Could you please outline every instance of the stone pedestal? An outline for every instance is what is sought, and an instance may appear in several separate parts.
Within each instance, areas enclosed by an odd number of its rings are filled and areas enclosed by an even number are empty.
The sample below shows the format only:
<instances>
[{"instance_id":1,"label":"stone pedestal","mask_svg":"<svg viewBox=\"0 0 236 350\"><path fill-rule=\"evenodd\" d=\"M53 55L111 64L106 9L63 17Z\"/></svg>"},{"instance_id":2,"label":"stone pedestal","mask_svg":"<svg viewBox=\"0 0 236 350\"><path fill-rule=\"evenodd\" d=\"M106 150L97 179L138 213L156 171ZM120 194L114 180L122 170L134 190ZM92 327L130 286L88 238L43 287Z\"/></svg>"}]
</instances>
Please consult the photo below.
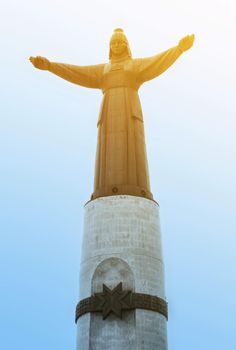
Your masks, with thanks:
<instances>
[{"instance_id":1,"label":"stone pedestal","mask_svg":"<svg viewBox=\"0 0 236 350\"><path fill-rule=\"evenodd\" d=\"M102 293L104 284L112 290L122 281L123 290L129 290L136 293L141 293L158 297L165 300L164 280L159 218L159 206L154 201L134 196L123 195L99 198L85 204L85 217L80 276L80 300L87 298L96 293ZM101 312L93 312L82 315L77 322L77 350L167 350L166 318L161 313L140 308L132 310L122 311L122 319L111 313L104 320Z\"/></svg>"}]
</instances>

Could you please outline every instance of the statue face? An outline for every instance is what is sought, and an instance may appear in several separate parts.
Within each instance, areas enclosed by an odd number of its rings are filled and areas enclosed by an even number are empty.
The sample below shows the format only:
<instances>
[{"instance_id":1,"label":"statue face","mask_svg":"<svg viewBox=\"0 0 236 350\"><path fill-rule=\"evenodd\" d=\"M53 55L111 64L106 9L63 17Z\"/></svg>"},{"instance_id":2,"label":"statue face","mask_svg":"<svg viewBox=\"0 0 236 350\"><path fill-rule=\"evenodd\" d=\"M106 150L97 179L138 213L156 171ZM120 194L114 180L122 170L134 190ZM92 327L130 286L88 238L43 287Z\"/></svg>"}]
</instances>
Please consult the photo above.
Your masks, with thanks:
<instances>
[{"instance_id":1,"label":"statue face","mask_svg":"<svg viewBox=\"0 0 236 350\"><path fill-rule=\"evenodd\" d=\"M110 45L110 47L112 54L116 57L122 56L127 50L127 45L125 41L117 38L118 39L113 39Z\"/></svg>"}]
</instances>

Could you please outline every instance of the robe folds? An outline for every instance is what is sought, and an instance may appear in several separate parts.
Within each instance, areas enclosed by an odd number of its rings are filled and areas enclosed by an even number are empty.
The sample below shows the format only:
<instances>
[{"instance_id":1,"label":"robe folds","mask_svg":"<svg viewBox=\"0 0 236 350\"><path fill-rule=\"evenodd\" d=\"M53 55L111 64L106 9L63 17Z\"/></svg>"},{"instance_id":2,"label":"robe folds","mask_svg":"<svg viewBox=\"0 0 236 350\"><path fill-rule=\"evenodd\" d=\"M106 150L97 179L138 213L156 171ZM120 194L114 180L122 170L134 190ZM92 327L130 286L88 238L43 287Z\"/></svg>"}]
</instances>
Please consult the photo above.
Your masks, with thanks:
<instances>
[{"instance_id":1,"label":"robe folds","mask_svg":"<svg viewBox=\"0 0 236 350\"><path fill-rule=\"evenodd\" d=\"M160 54L150 57L138 59L133 59L129 58L116 62L110 61L109 63L90 66L80 66L51 62L49 71L71 82L85 87L99 89L104 93L97 124L98 130L94 185L94 191L91 198L94 199L99 197L124 194L145 197L149 199L153 199L150 189L148 166L145 142L142 110L138 94L138 89L143 83L156 77L161 74L171 66L182 53L178 45Z\"/></svg>"}]
</instances>

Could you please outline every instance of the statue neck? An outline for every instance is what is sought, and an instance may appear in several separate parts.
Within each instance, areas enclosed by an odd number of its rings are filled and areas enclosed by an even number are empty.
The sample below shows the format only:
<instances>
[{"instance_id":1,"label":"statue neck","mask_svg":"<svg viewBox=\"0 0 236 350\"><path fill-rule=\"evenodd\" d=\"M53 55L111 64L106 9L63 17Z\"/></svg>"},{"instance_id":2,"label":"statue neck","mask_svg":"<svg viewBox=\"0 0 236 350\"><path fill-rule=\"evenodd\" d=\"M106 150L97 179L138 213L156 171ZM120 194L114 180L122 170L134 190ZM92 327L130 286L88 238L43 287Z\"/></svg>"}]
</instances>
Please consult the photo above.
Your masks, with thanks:
<instances>
[{"instance_id":1,"label":"statue neck","mask_svg":"<svg viewBox=\"0 0 236 350\"><path fill-rule=\"evenodd\" d=\"M125 61L131 59L127 54L126 52L124 55L116 57L113 57L110 59L110 63L117 63Z\"/></svg>"}]
</instances>

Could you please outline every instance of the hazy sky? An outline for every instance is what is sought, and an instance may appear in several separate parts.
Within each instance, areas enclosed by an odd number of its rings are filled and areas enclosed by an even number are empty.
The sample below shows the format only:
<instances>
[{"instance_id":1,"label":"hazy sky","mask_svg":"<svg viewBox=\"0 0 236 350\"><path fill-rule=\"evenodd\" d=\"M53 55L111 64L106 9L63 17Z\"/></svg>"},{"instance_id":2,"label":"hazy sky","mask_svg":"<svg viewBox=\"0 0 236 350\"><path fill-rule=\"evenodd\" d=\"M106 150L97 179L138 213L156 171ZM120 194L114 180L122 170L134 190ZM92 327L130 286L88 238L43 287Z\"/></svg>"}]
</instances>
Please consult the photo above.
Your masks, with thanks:
<instances>
[{"instance_id":1,"label":"hazy sky","mask_svg":"<svg viewBox=\"0 0 236 350\"><path fill-rule=\"evenodd\" d=\"M97 129L96 124L102 92L73 85L47 72L35 70L27 60L30 55L43 55L54 61L82 65L107 62L108 56L108 43L114 27L124 27L134 57L150 56L176 45L181 37L195 32L196 40L194 47L182 56L165 74L143 86L140 90L144 119L152 191L161 208L161 219L166 278L166 292L169 304L168 338L170 350L234 350L236 342L235 321L236 306L235 201L236 188L235 183L236 168L235 163L235 120L236 116L235 97L236 74L235 69L236 4L233 0L128 1L88 0L84 1L64 0L19 1L8 0L1 7L1 128L0 132L1 156L1 240L0 263L1 276L0 297L0 350L62 350L75 348L74 308L78 301L80 252L83 223L83 207L92 192Z\"/></svg>"}]
</instances>

